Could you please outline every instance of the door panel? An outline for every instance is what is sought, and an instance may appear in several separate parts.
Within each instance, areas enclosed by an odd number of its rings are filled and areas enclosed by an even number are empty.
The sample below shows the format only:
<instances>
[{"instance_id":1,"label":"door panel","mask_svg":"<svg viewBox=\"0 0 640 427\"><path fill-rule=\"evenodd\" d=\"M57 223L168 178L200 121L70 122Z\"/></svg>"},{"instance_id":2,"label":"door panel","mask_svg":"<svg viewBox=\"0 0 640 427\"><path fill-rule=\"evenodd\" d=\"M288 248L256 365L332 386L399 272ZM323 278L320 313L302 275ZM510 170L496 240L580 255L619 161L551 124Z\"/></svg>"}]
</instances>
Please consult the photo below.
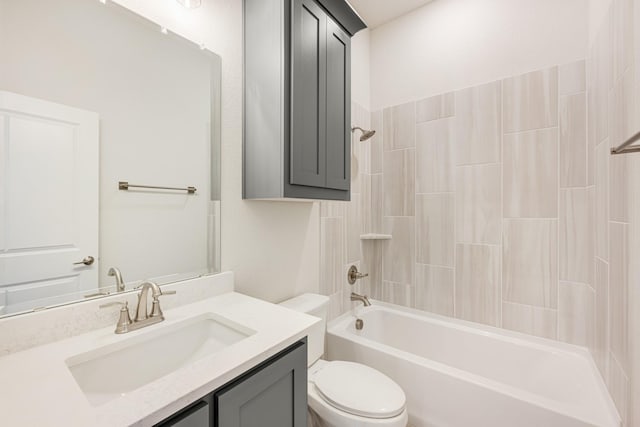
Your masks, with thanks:
<instances>
[{"instance_id":1,"label":"door panel","mask_svg":"<svg viewBox=\"0 0 640 427\"><path fill-rule=\"evenodd\" d=\"M0 292L5 292L7 313L12 311L12 305L22 306L33 293L33 289L51 287L51 292L44 292L53 296L54 288L77 291L98 288L98 205L99 201L98 176L98 116L94 113L7 92L0 92L0 152L4 161L0 163L0 270ZM90 266L72 264L90 255L97 260Z\"/></svg>"},{"instance_id":2,"label":"door panel","mask_svg":"<svg viewBox=\"0 0 640 427\"><path fill-rule=\"evenodd\" d=\"M244 378L240 379L214 394L214 399L216 410L216 427L307 427L307 421L307 346L301 342L294 344L294 349Z\"/></svg>"},{"instance_id":3,"label":"door panel","mask_svg":"<svg viewBox=\"0 0 640 427\"><path fill-rule=\"evenodd\" d=\"M348 103L350 96L350 39L347 34L338 27L332 20L328 18L327 29L327 121L326 127L327 131L326 149L327 153L326 173L327 175L326 186L333 189L346 190L350 188L351 135L350 128L350 107Z\"/></svg>"},{"instance_id":4,"label":"door panel","mask_svg":"<svg viewBox=\"0 0 640 427\"><path fill-rule=\"evenodd\" d=\"M293 66L292 85L291 155L290 184L323 187L325 186L325 166L326 160L325 137L326 109L326 13L312 0L295 0L293 8L292 31L292 62Z\"/></svg>"}]
</instances>

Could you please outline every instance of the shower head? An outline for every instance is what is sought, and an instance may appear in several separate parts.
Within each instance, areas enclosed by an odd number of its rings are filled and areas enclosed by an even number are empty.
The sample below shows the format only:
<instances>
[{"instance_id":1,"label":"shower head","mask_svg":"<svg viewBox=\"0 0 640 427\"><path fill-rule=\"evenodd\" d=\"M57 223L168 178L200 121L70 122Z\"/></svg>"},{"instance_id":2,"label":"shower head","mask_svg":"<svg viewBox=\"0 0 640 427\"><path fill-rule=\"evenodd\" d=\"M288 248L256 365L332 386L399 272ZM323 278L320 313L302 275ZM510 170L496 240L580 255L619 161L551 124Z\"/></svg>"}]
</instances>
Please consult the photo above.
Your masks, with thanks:
<instances>
[{"instance_id":1,"label":"shower head","mask_svg":"<svg viewBox=\"0 0 640 427\"><path fill-rule=\"evenodd\" d=\"M358 130L363 131L359 141L363 142L369 139L375 135L376 131L374 130L366 130L356 126L352 128L352 133L356 131L354 130Z\"/></svg>"}]
</instances>

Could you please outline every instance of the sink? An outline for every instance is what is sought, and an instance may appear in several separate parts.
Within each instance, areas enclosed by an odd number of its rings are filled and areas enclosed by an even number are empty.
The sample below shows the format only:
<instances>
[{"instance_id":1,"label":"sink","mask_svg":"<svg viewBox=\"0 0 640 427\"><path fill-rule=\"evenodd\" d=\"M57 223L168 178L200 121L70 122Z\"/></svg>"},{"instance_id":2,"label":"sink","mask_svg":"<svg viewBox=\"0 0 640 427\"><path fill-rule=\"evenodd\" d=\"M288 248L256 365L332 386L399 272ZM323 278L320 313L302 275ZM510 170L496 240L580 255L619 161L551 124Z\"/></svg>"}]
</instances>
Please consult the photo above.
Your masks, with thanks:
<instances>
[{"instance_id":1,"label":"sink","mask_svg":"<svg viewBox=\"0 0 640 427\"><path fill-rule=\"evenodd\" d=\"M215 314L209 313L166 326L160 324L149 329L132 332L121 341L74 356L66 360L67 367L91 404L98 406L128 393L154 381L178 369L224 349L252 335L256 332Z\"/></svg>"}]
</instances>

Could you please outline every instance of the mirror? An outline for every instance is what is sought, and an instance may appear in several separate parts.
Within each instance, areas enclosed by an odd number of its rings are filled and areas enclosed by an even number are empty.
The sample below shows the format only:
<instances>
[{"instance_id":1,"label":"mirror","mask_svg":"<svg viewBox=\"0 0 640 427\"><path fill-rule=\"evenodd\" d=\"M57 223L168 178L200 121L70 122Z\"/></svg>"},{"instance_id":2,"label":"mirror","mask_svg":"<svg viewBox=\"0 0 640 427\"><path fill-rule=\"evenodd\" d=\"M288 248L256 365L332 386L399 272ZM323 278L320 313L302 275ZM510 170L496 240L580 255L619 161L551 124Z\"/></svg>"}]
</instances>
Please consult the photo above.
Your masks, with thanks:
<instances>
[{"instance_id":1,"label":"mirror","mask_svg":"<svg viewBox=\"0 0 640 427\"><path fill-rule=\"evenodd\" d=\"M220 189L220 57L111 2L83 0L0 0L0 315L9 315L115 292L116 275L108 275L110 268L118 268L128 290L143 280L154 280L162 284L219 271ZM124 189L121 181L130 183L129 189ZM194 186L195 192L179 190ZM170 188L141 188L134 185Z\"/></svg>"}]
</instances>

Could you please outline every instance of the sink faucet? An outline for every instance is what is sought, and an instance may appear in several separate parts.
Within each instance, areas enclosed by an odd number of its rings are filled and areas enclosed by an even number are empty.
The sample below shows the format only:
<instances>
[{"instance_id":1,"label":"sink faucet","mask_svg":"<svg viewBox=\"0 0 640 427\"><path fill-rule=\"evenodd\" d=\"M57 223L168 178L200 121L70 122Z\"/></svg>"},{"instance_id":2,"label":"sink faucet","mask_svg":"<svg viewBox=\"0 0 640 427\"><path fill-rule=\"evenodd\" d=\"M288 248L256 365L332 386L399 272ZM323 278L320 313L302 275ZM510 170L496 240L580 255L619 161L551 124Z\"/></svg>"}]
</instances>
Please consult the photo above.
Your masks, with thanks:
<instances>
[{"instance_id":1,"label":"sink faucet","mask_svg":"<svg viewBox=\"0 0 640 427\"><path fill-rule=\"evenodd\" d=\"M132 322L129 313L127 302L111 302L100 306L100 309L117 305L121 306L120 315L116 328L115 333L120 334L132 331L157 323L164 321L163 313L160 307L159 296L170 294L175 294L177 291L161 291L160 287L155 283L150 281L146 281L136 288L142 288L138 296L138 300L135 318ZM152 309L149 315L147 308L147 301L149 290L152 292Z\"/></svg>"},{"instance_id":2,"label":"sink faucet","mask_svg":"<svg viewBox=\"0 0 640 427\"><path fill-rule=\"evenodd\" d=\"M159 287L156 283L149 281L145 281L135 289L141 288L141 291L138 296L138 300L135 319L136 322L144 321L148 319L156 318L160 318L158 321L164 320L162 311L161 310L159 302L159 297L163 294ZM151 314L149 316L147 309L147 305L148 293L151 288L153 298Z\"/></svg>"},{"instance_id":3,"label":"sink faucet","mask_svg":"<svg viewBox=\"0 0 640 427\"><path fill-rule=\"evenodd\" d=\"M366 307L371 306L371 304L367 296L365 295L360 295L356 293L352 292L350 296L350 300L353 301L361 301L364 305Z\"/></svg>"},{"instance_id":4,"label":"sink faucet","mask_svg":"<svg viewBox=\"0 0 640 427\"><path fill-rule=\"evenodd\" d=\"M123 280L122 275L119 269L115 267L111 267L108 271L108 276L113 277L115 277L116 283L116 291L119 292L123 292L125 289L125 285Z\"/></svg>"}]
</instances>

